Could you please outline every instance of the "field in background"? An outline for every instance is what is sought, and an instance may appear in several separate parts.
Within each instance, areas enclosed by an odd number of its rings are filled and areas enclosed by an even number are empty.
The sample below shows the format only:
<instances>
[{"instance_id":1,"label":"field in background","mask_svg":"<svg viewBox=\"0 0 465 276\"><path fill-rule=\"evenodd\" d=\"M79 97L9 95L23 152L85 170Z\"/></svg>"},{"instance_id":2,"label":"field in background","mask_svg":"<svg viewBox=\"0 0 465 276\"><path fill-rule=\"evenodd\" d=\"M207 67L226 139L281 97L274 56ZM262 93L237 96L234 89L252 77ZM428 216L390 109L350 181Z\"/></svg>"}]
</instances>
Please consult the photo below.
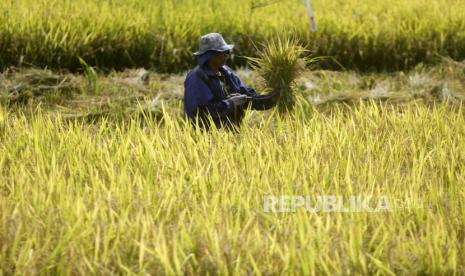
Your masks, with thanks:
<instances>
[{"instance_id":1,"label":"field in background","mask_svg":"<svg viewBox=\"0 0 465 276\"><path fill-rule=\"evenodd\" d=\"M69 0L20 0L16 1L0 1L0 67L22 64L44 67L76 70L81 68L77 56L81 57L90 64L103 68L149 67L161 72L178 72L188 69L193 63L192 52L196 50L198 37L205 33L214 31L223 33L226 40L237 44L233 64L244 65L243 55L253 56L255 52L253 44L278 36L295 36L316 56L332 56L337 62L329 60L323 66L340 69L341 65L346 68L392 70L407 68L420 62L434 62L438 60L437 54L460 60L465 59L465 20L463 0L395 0L391 1L333 0L313 0L319 32L310 33L308 18L303 0L262 1L248 0L227 1L223 0L207 1L181 0L138 1L126 0L113 1Z\"/></svg>"}]
</instances>

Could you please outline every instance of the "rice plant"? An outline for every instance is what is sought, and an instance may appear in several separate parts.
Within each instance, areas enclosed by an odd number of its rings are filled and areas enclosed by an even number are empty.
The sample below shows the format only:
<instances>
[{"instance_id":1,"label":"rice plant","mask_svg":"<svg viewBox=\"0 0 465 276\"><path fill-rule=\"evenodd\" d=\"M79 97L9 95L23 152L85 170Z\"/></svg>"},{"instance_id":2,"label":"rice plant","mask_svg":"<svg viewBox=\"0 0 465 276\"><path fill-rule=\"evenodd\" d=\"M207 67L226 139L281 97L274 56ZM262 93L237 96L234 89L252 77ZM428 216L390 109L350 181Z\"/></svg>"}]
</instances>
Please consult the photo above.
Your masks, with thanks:
<instances>
[{"instance_id":1,"label":"rice plant","mask_svg":"<svg viewBox=\"0 0 465 276\"><path fill-rule=\"evenodd\" d=\"M93 67L88 65L81 57L78 58L85 76L88 82L89 89L88 90L95 94L99 95L99 90L98 77L96 72L94 68Z\"/></svg>"}]
</instances>

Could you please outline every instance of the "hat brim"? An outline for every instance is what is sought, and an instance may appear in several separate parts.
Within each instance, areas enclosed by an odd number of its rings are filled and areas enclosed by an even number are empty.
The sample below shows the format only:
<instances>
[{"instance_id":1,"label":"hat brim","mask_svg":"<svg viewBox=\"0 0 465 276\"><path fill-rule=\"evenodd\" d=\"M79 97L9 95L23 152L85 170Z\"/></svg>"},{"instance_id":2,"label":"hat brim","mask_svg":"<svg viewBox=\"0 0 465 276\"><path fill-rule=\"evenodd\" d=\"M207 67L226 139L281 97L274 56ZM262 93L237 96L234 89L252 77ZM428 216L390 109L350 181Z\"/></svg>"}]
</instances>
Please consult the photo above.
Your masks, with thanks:
<instances>
[{"instance_id":1,"label":"hat brim","mask_svg":"<svg viewBox=\"0 0 465 276\"><path fill-rule=\"evenodd\" d=\"M209 51L221 52L230 51L234 48L234 45L232 44L229 44L225 45L220 48L204 49L206 50L194 52L193 55L198 56L202 55Z\"/></svg>"}]
</instances>

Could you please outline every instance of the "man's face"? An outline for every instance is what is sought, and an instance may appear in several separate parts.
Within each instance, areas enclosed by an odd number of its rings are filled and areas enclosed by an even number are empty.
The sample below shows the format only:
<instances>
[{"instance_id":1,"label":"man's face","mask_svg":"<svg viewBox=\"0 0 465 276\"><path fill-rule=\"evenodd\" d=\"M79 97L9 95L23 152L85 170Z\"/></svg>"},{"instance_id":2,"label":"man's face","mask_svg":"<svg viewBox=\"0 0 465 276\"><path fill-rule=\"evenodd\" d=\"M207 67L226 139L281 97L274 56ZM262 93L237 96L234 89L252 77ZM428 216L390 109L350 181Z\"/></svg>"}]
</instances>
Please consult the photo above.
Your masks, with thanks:
<instances>
[{"instance_id":1,"label":"man's face","mask_svg":"<svg viewBox=\"0 0 465 276\"><path fill-rule=\"evenodd\" d=\"M219 68L226 64L226 62L230 54L229 50L225 52L222 52L215 56L211 58L208 62L211 67L215 68Z\"/></svg>"}]
</instances>

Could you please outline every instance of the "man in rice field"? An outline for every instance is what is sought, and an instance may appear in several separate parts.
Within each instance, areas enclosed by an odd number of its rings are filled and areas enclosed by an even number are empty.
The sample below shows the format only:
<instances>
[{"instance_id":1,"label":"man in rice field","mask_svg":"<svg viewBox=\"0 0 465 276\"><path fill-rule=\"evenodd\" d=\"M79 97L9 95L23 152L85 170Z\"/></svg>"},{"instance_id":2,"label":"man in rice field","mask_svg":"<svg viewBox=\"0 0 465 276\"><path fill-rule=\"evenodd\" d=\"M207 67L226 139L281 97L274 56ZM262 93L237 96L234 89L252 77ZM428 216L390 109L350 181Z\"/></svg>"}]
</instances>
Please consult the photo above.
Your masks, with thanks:
<instances>
[{"instance_id":1,"label":"man in rice field","mask_svg":"<svg viewBox=\"0 0 465 276\"><path fill-rule=\"evenodd\" d=\"M279 97L279 93L275 92L265 96L258 95L255 90L244 85L232 69L225 65L226 62L234 46L226 43L221 34L215 33L211 33L201 37L199 43L199 50L193 54L197 57L198 65L188 73L184 85L184 114L194 125L205 129L209 128L209 118L211 118L215 125L219 128L225 127L229 129L240 124L244 116L245 110L249 104L253 110L264 110L269 109L276 105Z\"/></svg>"}]
</instances>

